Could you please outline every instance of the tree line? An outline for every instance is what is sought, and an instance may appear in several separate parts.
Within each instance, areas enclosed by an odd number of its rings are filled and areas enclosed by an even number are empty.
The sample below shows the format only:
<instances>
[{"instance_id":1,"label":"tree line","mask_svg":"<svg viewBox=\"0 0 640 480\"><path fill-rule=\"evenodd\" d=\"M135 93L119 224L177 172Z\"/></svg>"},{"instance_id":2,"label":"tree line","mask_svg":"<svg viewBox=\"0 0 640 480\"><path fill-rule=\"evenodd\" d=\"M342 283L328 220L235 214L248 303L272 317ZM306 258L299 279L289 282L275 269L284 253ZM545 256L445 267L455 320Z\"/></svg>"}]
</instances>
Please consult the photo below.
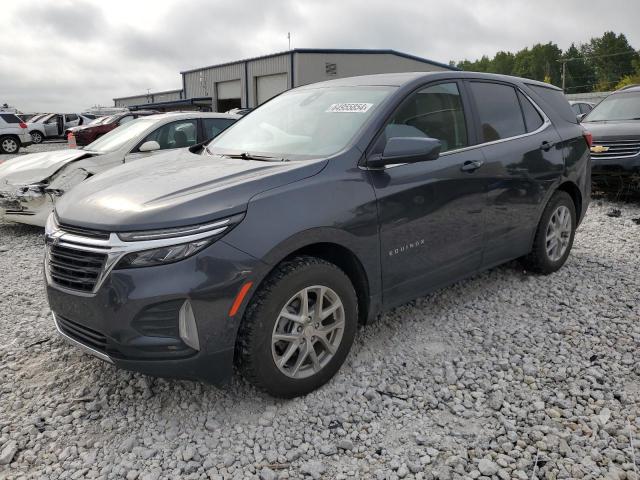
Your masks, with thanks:
<instances>
[{"instance_id":1,"label":"tree line","mask_svg":"<svg viewBox=\"0 0 640 480\"><path fill-rule=\"evenodd\" d=\"M589 42L576 45L574 42L568 49L563 51L554 43L538 44L523 49L515 53L500 51L492 58L485 56L476 61L465 60L452 64L463 70L513 75L547 82L562 87L563 83L562 73L564 64L565 72L564 85L566 93L581 93L597 91L609 91L631 84L640 83L640 55L630 44L625 35L607 31L600 37L591 38Z\"/></svg>"}]
</instances>

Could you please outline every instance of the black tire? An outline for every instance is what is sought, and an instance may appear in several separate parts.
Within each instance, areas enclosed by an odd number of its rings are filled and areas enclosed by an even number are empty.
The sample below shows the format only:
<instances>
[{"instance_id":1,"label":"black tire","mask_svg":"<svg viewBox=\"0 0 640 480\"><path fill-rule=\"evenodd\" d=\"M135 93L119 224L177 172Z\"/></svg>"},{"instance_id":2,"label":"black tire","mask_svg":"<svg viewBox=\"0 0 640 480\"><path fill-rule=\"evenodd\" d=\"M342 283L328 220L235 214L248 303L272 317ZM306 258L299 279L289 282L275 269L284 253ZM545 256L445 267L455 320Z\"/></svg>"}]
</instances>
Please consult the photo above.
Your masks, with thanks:
<instances>
[{"instance_id":1,"label":"black tire","mask_svg":"<svg viewBox=\"0 0 640 480\"><path fill-rule=\"evenodd\" d=\"M573 200L568 193L561 191L556 191L552 196L545 208L536 231L532 249L530 253L521 259L522 263L526 269L538 273L545 274L549 274L554 272L561 268L566 261L570 253L574 240L577 223L576 209ZM547 231L549 227L551 219L554 214L561 207L566 207L570 214L570 232L566 249L560 258L553 260L550 256L547 249Z\"/></svg>"},{"instance_id":2,"label":"black tire","mask_svg":"<svg viewBox=\"0 0 640 480\"><path fill-rule=\"evenodd\" d=\"M40 132L38 131L35 131L31 132L32 141L34 144L38 144L42 143L44 139L44 135Z\"/></svg>"},{"instance_id":3,"label":"black tire","mask_svg":"<svg viewBox=\"0 0 640 480\"><path fill-rule=\"evenodd\" d=\"M0 153L7 154L18 154L20 147L20 141L16 138L12 136L5 136L0 138Z\"/></svg>"},{"instance_id":4,"label":"black tire","mask_svg":"<svg viewBox=\"0 0 640 480\"><path fill-rule=\"evenodd\" d=\"M306 394L321 386L333 377L345 360L353 342L357 328L358 318L358 306L356 293L350 280L344 272L335 265L318 258L302 256L285 262L278 266L263 283L252 299L244 315L238 336L236 351L236 359L241 372L251 383L277 397L290 398ZM308 287L317 285L328 287L337 295L344 309L344 326L341 339L333 355L321 369L305 378L292 378L280 370L272 353L272 335L282 310L295 294Z\"/></svg>"}]
</instances>

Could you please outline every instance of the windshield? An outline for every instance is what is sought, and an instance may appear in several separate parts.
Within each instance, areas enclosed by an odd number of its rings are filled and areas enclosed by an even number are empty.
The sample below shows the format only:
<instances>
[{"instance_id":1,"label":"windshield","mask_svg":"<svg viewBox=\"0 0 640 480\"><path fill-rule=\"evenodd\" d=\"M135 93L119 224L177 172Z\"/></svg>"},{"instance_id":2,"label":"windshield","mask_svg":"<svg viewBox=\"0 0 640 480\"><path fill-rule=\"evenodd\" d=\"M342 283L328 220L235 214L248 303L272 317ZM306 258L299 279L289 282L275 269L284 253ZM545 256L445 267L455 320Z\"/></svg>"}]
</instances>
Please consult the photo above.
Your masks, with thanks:
<instances>
[{"instance_id":1,"label":"windshield","mask_svg":"<svg viewBox=\"0 0 640 480\"><path fill-rule=\"evenodd\" d=\"M86 125L99 125L105 123L105 121L110 117L100 117L93 120L89 123Z\"/></svg>"},{"instance_id":2,"label":"windshield","mask_svg":"<svg viewBox=\"0 0 640 480\"><path fill-rule=\"evenodd\" d=\"M587 122L592 121L613 121L636 120L640 120L640 92L628 92L624 93L618 93L611 95L598 104L585 118L583 121Z\"/></svg>"},{"instance_id":3,"label":"windshield","mask_svg":"<svg viewBox=\"0 0 640 480\"><path fill-rule=\"evenodd\" d=\"M141 119L137 119L118 127L102 136L85 147L84 150L100 153L109 153L117 150L133 139L139 138L146 130L157 122L157 120Z\"/></svg>"},{"instance_id":4,"label":"windshield","mask_svg":"<svg viewBox=\"0 0 640 480\"><path fill-rule=\"evenodd\" d=\"M275 156L288 159L298 159L332 155L345 148L373 113L395 88L387 86L351 86L347 87L329 87L299 90L292 90L273 99L234 124L209 143L207 150L213 154L233 154L248 153L254 155Z\"/></svg>"}]
</instances>

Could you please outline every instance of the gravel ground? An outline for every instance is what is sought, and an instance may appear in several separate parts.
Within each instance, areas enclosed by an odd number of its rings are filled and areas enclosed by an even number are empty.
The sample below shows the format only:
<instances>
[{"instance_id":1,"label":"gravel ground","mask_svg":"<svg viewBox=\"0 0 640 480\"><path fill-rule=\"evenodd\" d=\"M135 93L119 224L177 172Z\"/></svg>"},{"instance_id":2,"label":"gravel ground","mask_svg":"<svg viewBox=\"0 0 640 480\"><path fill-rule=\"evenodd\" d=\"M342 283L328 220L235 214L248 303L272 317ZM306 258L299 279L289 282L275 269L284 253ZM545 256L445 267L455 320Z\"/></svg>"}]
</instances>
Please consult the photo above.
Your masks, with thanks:
<instances>
[{"instance_id":1,"label":"gravel ground","mask_svg":"<svg viewBox=\"0 0 640 480\"><path fill-rule=\"evenodd\" d=\"M50 140L37 145L31 145L27 147L20 148L19 153L11 155L7 154L0 154L0 164L6 160L17 157L32 153L36 153L57 150L64 149L68 148L66 141L62 140Z\"/></svg>"},{"instance_id":2,"label":"gravel ground","mask_svg":"<svg viewBox=\"0 0 640 480\"><path fill-rule=\"evenodd\" d=\"M549 277L528 275L515 262L479 275L387 313L375 324L360 329L350 357L331 383L304 398L285 401L266 396L235 376L231 384L222 388L193 382L157 379L118 370L71 347L56 336L43 291L41 273L42 231L28 226L0 224L0 478L219 479L331 478L516 479L568 478L638 480L635 463L640 462L640 307L639 303L640 205L595 201L579 231L567 266Z\"/></svg>"}]
</instances>

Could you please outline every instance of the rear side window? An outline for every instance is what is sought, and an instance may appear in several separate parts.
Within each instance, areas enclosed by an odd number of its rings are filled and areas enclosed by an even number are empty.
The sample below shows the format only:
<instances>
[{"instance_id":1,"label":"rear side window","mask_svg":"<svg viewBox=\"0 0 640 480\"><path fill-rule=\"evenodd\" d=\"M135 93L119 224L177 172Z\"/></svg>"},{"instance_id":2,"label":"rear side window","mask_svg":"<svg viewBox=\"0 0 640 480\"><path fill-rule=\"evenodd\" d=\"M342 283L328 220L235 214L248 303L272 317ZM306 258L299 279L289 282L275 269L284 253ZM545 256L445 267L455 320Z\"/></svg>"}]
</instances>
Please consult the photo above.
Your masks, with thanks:
<instances>
[{"instance_id":1,"label":"rear side window","mask_svg":"<svg viewBox=\"0 0 640 480\"><path fill-rule=\"evenodd\" d=\"M515 88L506 85L484 82L471 82L470 86L477 106L481 130L482 142L489 142L516 136L526 133L526 129L520 105Z\"/></svg>"},{"instance_id":2,"label":"rear side window","mask_svg":"<svg viewBox=\"0 0 640 480\"><path fill-rule=\"evenodd\" d=\"M527 132L532 132L536 130L541 127L544 122L543 118L538 111L528 99L520 92L518 92L518 98L519 98L525 120Z\"/></svg>"},{"instance_id":3,"label":"rear side window","mask_svg":"<svg viewBox=\"0 0 640 480\"><path fill-rule=\"evenodd\" d=\"M78 116L75 114L68 114L64 117L66 117L66 121L70 122L78 119Z\"/></svg>"},{"instance_id":4,"label":"rear side window","mask_svg":"<svg viewBox=\"0 0 640 480\"><path fill-rule=\"evenodd\" d=\"M572 123L577 123L576 115L562 91L537 85L527 84L528 87L543 99L545 103L551 107L563 119Z\"/></svg>"},{"instance_id":5,"label":"rear side window","mask_svg":"<svg viewBox=\"0 0 640 480\"><path fill-rule=\"evenodd\" d=\"M6 122L7 123L13 124L17 124L21 122L21 121L16 115L12 114L0 114L0 118Z\"/></svg>"}]
</instances>

